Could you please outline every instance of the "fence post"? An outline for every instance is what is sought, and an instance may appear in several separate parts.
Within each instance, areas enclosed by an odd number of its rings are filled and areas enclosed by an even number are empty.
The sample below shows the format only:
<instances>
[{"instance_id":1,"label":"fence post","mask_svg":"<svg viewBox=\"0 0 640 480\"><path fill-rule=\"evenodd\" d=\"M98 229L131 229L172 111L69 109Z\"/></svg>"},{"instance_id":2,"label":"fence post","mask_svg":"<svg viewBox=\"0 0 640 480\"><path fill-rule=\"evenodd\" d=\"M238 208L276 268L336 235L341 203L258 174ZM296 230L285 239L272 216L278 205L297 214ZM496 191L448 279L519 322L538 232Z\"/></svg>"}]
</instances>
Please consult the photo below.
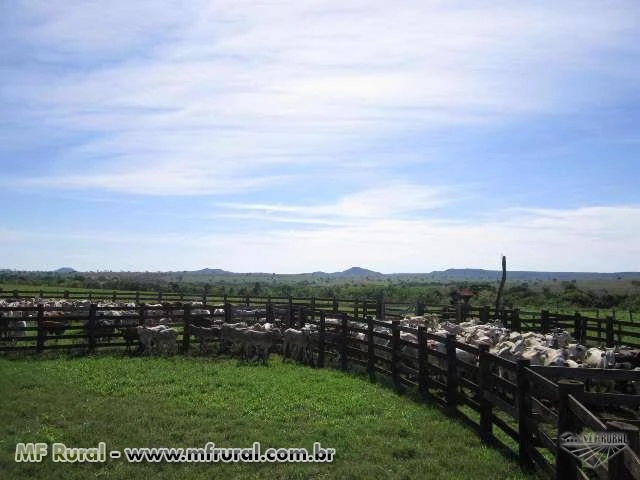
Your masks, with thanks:
<instances>
[{"instance_id":1,"label":"fence post","mask_svg":"<svg viewBox=\"0 0 640 480\"><path fill-rule=\"evenodd\" d=\"M39 303L37 307L37 347L36 347L38 354L44 350L45 337L44 322L44 304Z\"/></svg>"},{"instance_id":2,"label":"fence post","mask_svg":"<svg viewBox=\"0 0 640 480\"><path fill-rule=\"evenodd\" d=\"M562 449L560 443L562 434L566 432L573 432L575 425L575 420L569 405L568 395L574 395L584 391L584 383L580 381L568 379L561 379L557 382L559 389L558 422L557 428L558 436L558 442L557 446L558 452L556 458L556 474L558 479L577 479L577 467L575 459L569 453Z\"/></svg>"},{"instance_id":3,"label":"fence post","mask_svg":"<svg viewBox=\"0 0 640 480\"><path fill-rule=\"evenodd\" d=\"M375 382L375 347L373 331L373 320L369 315L367 318L367 343L368 347L367 368L369 378L371 382Z\"/></svg>"},{"instance_id":4,"label":"fence post","mask_svg":"<svg viewBox=\"0 0 640 480\"><path fill-rule=\"evenodd\" d=\"M288 324L290 328L291 328L295 327L294 322L293 301L291 296L289 296L288 299Z\"/></svg>"},{"instance_id":5,"label":"fence post","mask_svg":"<svg viewBox=\"0 0 640 480\"><path fill-rule=\"evenodd\" d=\"M423 316L425 313L425 302L419 299L416 305L416 315L419 316Z\"/></svg>"},{"instance_id":6,"label":"fence post","mask_svg":"<svg viewBox=\"0 0 640 480\"><path fill-rule=\"evenodd\" d=\"M158 291L158 298L157 296L158 303L161 303L162 301L162 292L160 291Z\"/></svg>"},{"instance_id":7,"label":"fence post","mask_svg":"<svg viewBox=\"0 0 640 480\"><path fill-rule=\"evenodd\" d=\"M490 307L488 306L485 306L481 307L479 315L480 315L480 324L484 324L488 323L490 314Z\"/></svg>"},{"instance_id":8,"label":"fence post","mask_svg":"<svg viewBox=\"0 0 640 480\"><path fill-rule=\"evenodd\" d=\"M515 308L512 311L511 326L510 326L512 331L513 330L519 332L521 331L521 327L520 310L519 308Z\"/></svg>"},{"instance_id":9,"label":"fence post","mask_svg":"<svg viewBox=\"0 0 640 480\"><path fill-rule=\"evenodd\" d=\"M463 313L462 304L461 302L457 302L455 306L455 309L456 323L461 323L463 319Z\"/></svg>"},{"instance_id":10,"label":"fence post","mask_svg":"<svg viewBox=\"0 0 640 480\"><path fill-rule=\"evenodd\" d=\"M93 303L90 306L87 326L88 328L88 338L89 352L93 353L95 349L96 340L95 335L95 327L96 319L97 305Z\"/></svg>"},{"instance_id":11,"label":"fence post","mask_svg":"<svg viewBox=\"0 0 640 480\"><path fill-rule=\"evenodd\" d=\"M146 307L144 303L139 306L139 318L138 325L142 326L143 324L144 326L144 321L146 314Z\"/></svg>"},{"instance_id":12,"label":"fence post","mask_svg":"<svg viewBox=\"0 0 640 480\"><path fill-rule=\"evenodd\" d=\"M548 333L549 329L549 320L550 315L548 310L542 310L541 315L541 333Z\"/></svg>"},{"instance_id":13,"label":"fence post","mask_svg":"<svg viewBox=\"0 0 640 480\"><path fill-rule=\"evenodd\" d=\"M398 320L393 320L391 323L392 334L391 343L392 354L391 359L391 366L392 380L396 391L400 391L400 384L398 376L398 363L399 359L398 355L398 351L400 347L399 340L400 339L399 322Z\"/></svg>"},{"instance_id":14,"label":"fence post","mask_svg":"<svg viewBox=\"0 0 640 480\"><path fill-rule=\"evenodd\" d=\"M488 444L493 441L492 416L492 405L485 397L485 392L490 389L489 381L490 379L490 368L489 345L482 343L478 345L479 353L479 375L478 380L480 411L480 438L483 443Z\"/></svg>"},{"instance_id":15,"label":"fence post","mask_svg":"<svg viewBox=\"0 0 640 480\"><path fill-rule=\"evenodd\" d=\"M353 312L354 318L354 322L358 322L358 317L359 311L358 304L358 300L355 300L354 305L354 314Z\"/></svg>"},{"instance_id":16,"label":"fence post","mask_svg":"<svg viewBox=\"0 0 640 480\"><path fill-rule=\"evenodd\" d=\"M326 329L325 318L325 312L321 310L320 315L319 325L318 346L318 367L323 369L325 361L325 333Z\"/></svg>"},{"instance_id":17,"label":"fence post","mask_svg":"<svg viewBox=\"0 0 640 480\"><path fill-rule=\"evenodd\" d=\"M265 304L265 312L266 322L268 323L272 322L271 316L270 313L270 306L271 300L269 296L268 296L266 301Z\"/></svg>"},{"instance_id":18,"label":"fence post","mask_svg":"<svg viewBox=\"0 0 640 480\"><path fill-rule=\"evenodd\" d=\"M598 318L596 322L597 330L597 337L599 345L601 342L602 344L602 321Z\"/></svg>"},{"instance_id":19,"label":"fence post","mask_svg":"<svg viewBox=\"0 0 640 480\"><path fill-rule=\"evenodd\" d=\"M339 305L337 300L335 296L333 296L332 303L332 309L334 312L338 312Z\"/></svg>"},{"instance_id":20,"label":"fence post","mask_svg":"<svg viewBox=\"0 0 640 480\"><path fill-rule=\"evenodd\" d=\"M445 342L447 369L446 402L448 410L450 414L454 414L457 406L457 390L458 386L457 375L457 368L456 349L455 345L456 339L456 334L447 334Z\"/></svg>"},{"instance_id":21,"label":"fence post","mask_svg":"<svg viewBox=\"0 0 640 480\"><path fill-rule=\"evenodd\" d=\"M427 343L426 326L418 326L418 333L418 387L419 393L423 401L427 400L429 395L428 388L428 370L427 347Z\"/></svg>"},{"instance_id":22,"label":"fence post","mask_svg":"<svg viewBox=\"0 0 640 480\"><path fill-rule=\"evenodd\" d=\"M340 367L342 371L347 370L348 366L348 353L347 349L348 341L348 330L347 315L343 313L341 323L341 333L340 356Z\"/></svg>"},{"instance_id":23,"label":"fence post","mask_svg":"<svg viewBox=\"0 0 640 480\"><path fill-rule=\"evenodd\" d=\"M533 468L533 462L529 453L533 447L532 440L533 433L529 427L529 423L532 418L532 406L529 398L527 398L529 393L529 380L527 370L530 366L530 360L521 359L517 361L516 369L517 379L517 389L516 393L517 397L518 432L519 442L518 455L520 465L529 469Z\"/></svg>"},{"instance_id":24,"label":"fence post","mask_svg":"<svg viewBox=\"0 0 640 480\"><path fill-rule=\"evenodd\" d=\"M231 323L232 317L232 312L231 305L228 301L226 294L224 297L224 301L225 323Z\"/></svg>"},{"instance_id":25,"label":"fence post","mask_svg":"<svg viewBox=\"0 0 640 480\"><path fill-rule=\"evenodd\" d=\"M578 343L583 343L582 332L582 320L581 315L579 311L575 311L574 316L574 337Z\"/></svg>"},{"instance_id":26,"label":"fence post","mask_svg":"<svg viewBox=\"0 0 640 480\"><path fill-rule=\"evenodd\" d=\"M606 346L609 347L613 347L615 346L614 335L614 318L611 316L607 316L606 319Z\"/></svg>"},{"instance_id":27,"label":"fence post","mask_svg":"<svg viewBox=\"0 0 640 480\"><path fill-rule=\"evenodd\" d=\"M307 305L300 305L299 309L300 315L300 321L299 325L301 329L303 328L305 324L309 321L309 311L308 307L305 306Z\"/></svg>"},{"instance_id":28,"label":"fence post","mask_svg":"<svg viewBox=\"0 0 640 480\"><path fill-rule=\"evenodd\" d=\"M315 306L316 300L314 295L312 298L311 296L310 303L311 317L314 321L315 319Z\"/></svg>"},{"instance_id":29,"label":"fence post","mask_svg":"<svg viewBox=\"0 0 640 480\"><path fill-rule=\"evenodd\" d=\"M185 304L183 308L183 339L182 345L183 349L183 353L189 352L190 342L190 331L189 326L191 319L191 304Z\"/></svg>"}]
</instances>

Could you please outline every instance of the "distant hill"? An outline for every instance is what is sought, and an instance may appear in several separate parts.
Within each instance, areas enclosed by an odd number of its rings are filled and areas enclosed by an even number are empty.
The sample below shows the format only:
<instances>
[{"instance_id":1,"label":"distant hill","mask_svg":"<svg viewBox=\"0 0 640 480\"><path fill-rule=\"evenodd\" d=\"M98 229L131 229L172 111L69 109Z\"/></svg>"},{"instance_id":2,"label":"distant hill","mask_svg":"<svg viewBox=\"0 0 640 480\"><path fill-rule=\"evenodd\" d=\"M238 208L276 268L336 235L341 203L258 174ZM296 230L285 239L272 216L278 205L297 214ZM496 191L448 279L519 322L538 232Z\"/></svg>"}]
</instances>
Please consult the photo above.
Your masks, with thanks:
<instances>
[{"instance_id":1,"label":"distant hill","mask_svg":"<svg viewBox=\"0 0 640 480\"><path fill-rule=\"evenodd\" d=\"M640 278L640 272L620 272L610 273L588 272L555 272L533 271L511 271L507 270L507 277L508 281L532 281L536 280L547 281L555 280L559 281L582 280L605 280L628 279L636 279ZM496 270L472 269L448 269L443 271L434 271L428 274L393 274L390 276L399 275L408 277L415 276L425 277L434 281L491 281L499 279L502 271Z\"/></svg>"},{"instance_id":2,"label":"distant hill","mask_svg":"<svg viewBox=\"0 0 640 480\"><path fill-rule=\"evenodd\" d=\"M217 269L206 268L198 270L186 272L188 273L196 275L229 275L234 273L220 269Z\"/></svg>"},{"instance_id":3,"label":"distant hill","mask_svg":"<svg viewBox=\"0 0 640 480\"><path fill-rule=\"evenodd\" d=\"M370 270L360 267L352 267L348 269L341 272L337 272L330 274L331 276L342 277L379 277L381 278L385 276L384 274Z\"/></svg>"},{"instance_id":4,"label":"distant hill","mask_svg":"<svg viewBox=\"0 0 640 480\"><path fill-rule=\"evenodd\" d=\"M70 273L74 273L78 272L74 269L69 267L62 267L55 270L53 271L56 273L61 273L65 274Z\"/></svg>"}]
</instances>

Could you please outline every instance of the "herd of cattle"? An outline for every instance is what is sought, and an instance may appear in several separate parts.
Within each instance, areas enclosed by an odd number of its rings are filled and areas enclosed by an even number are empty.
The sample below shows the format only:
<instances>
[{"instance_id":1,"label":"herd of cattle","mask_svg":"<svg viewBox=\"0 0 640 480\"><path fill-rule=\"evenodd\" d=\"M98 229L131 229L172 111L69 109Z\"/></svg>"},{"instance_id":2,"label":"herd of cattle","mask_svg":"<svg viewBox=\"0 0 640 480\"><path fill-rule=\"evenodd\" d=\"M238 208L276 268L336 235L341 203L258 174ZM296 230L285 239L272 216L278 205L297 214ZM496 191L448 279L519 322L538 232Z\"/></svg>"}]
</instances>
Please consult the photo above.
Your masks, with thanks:
<instances>
[{"instance_id":1,"label":"herd of cattle","mask_svg":"<svg viewBox=\"0 0 640 480\"><path fill-rule=\"evenodd\" d=\"M458 342L478 347L485 344L490 353L509 360L528 359L532 365L559 366L578 368L619 368L640 370L640 350L626 347L608 348L588 347L575 342L567 331L559 329L549 333L523 332L511 331L497 323L480 324L476 318L459 324L447 321L442 322L436 314L405 317L399 321L400 326L409 328L400 329L401 350L405 356L417 358L418 337L412 328L426 325L427 331L443 337L453 334ZM235 352L244 360L253 359L267 363L270 353L277 352L304 362L312 362L317 348L320 334L317 323L305 323L299 328L292 328L276 318L268 321L264 310L234 307L232 315L226 315L223 306L211 307L194 301L190 305L191 322L187 326L189 334L198 340L201 353L208 351L212 342L218 343L218 350ZM141 315L141 307L133 303L98 303L92 335L106 341L120 335L129 347L138 344L139 352L147 354L176 352L180 335L174 325L182 321L185 306L145 305ZM87 330L91 303L87 301L36 300L0 301L0 338L6 342L18 343L29 339L28 332L34 330L38 303L45 305L43 326L48 338L55 340L71 328ZM353 354L366 357L368 350L366 331L368 323L348 321L349 345ZM390 356L391 328L376 322L373 339L377 357ZM339 343L342 322L341 318L327 314L325 336L328 345ZM457 347L456 355L459 360L475 366L477 355ZM444 341L428 340L427 349L446 353ZM443 368L443 359L434 355L430 361ZM225 323L230 317L239 321ZM640 382L631 382L639 387Z\"/></svg>"}]
</instances>

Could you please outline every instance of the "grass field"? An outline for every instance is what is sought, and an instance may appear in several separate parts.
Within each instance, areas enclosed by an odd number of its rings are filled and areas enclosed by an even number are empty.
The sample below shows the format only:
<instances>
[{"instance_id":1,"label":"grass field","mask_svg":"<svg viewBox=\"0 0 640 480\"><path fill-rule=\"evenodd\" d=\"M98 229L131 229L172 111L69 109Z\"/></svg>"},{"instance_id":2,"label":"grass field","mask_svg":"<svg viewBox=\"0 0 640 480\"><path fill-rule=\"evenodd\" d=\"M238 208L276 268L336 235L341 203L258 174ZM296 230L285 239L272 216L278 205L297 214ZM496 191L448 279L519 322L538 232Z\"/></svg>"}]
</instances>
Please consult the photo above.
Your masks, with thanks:
<instances>
[{"instance_id":1,"label":"grass field","mask_svg":"<svg viewBox=\"0 0 640 480\"><path fill-rule=\"evenodd\" d=\"M0 289L5 292L12 292L15 290L22 292L26 291L31 292L39 292L41 289L45 295L54 295L61 298L65 291L69 291L71 293L84 293L88 294L89 292L100 293L107 297L109 297L114 291L118 294L122 294L135 295L136 291L107 289L91 289L79 287L58 287L47 285L30 285L11 283L0 283ZM151 291L142 291L141 289L140 294L157 294L157 292Z\"/></svg>"},{"instance_id":2,"label":"grass field","mask_svg":"<svg viewBox=\"0 0 640 480\"><path fill-rule=\"evenodd\" d=\"M77 479L94 478L215 479L219 478L270 479L417 479L516 478L533 478L499 453L482 445L474 433L447 417L435 406L420 405L381 386L370 384L361 378L331 370L317 370L272 359L269 366L241 365L234 360L214 360L203 358L137 358L106 356L71 358L59 357L0 358L2 408L0 412L0 479ZM20 442L64 442L67 446L82 447L96 446L101 440L107 443L107 449L122 449L126 447L201 447L210 440L218 446L245 447L258 440L264 447L310 447L317 440L324 446L337 449L334 463L230 464L129 464L123 459L94 464L60 464L45 458L42 463L14 463L15 443Z\"/></svg>"}]
</instances>

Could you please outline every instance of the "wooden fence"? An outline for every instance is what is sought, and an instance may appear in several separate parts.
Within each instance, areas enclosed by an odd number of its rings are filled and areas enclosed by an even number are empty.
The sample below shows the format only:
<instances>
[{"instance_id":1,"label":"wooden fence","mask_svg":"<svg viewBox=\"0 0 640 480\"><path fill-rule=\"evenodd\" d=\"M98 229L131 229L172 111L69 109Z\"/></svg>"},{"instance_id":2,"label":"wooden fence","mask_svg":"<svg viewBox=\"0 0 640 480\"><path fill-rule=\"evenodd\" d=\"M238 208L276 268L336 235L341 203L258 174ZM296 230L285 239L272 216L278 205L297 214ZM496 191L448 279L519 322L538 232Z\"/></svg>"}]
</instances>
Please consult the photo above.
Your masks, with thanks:
<instances>
[{"instance_id":1,"label":"wooden fence","mask_svg":"<svg viewBox=\"0 0 640 480\"><path fill-rule=\"evenodd\" d=\"M485 443L499 448L517 458L523 466L537 469L551 478L587 478L587 470L560 446L561 434L567 431L577 433L584 430L623 431L629 435L630 447L607 464L594 470L598 477L605 479L640 478L638 439L640 396L616 393L596 393L592 385L607 381L640 381L640 372L608 369L579 369L531 366L525 359L515 363L491 354L487 349L456 342L455 334L444 337L428 332L425 327L413 328L401 326L397 318L407 306L371 301L344 301L333 299L310 299L230 298L216 299L220 309L217 314L226 321L279 317L290 327L312 322L318 326L318 337L313 350L314 366L334 366L343 370L359 370L372 381L388 383L400 393L411 393L423 401L436 402L449 414L469 425ZM94 352L98 350L130 348L138 343L104 326L103 318L110 320L124 329L141 324L150 316L166 316L178 331L179 350L186 354L195 342L189 331L189 324L198 324L209 316L200 311L208 306L184 304L138 305L127 307L99 306L94 303L82 308L33 306L0 307L0 313L24 312L35 326L27 326L18 343L2 342L0 350L41 352L50 349L70 349ZM507 326L547 331L556 327L568 328L566 320L543 312L539 318L529 318L516 310L499 312ZM13 317L1 317L0 322L4 333ZM584 332L586 319L581 317L572 321ZM487 307L477 311L478 318L485 318L491 313ZM474 311L462 312L458 309L457 318L473 315ZM605 339L612 340L610 330L605 329ZM380 320L391 316L391 321Z\"/></svg>"},{"instance_id":2,"label":"wooden fence","mask_svg":"<svg viewBox=\"0 0 640 480\"><path fill-rule=\"evenodd\" d=\"M191 302L200 302L206 306L218 305L222 307L227 304L271 311L286 321L299 314L295 309L309 311L317 310L332 311L339 311L363 318L370 315L377 319L388 320L401 318L406 315L436 314L442 319L460 322L470 318L478 318L483 323L498 317L507 327L517 331L526 330L545 333L557 328L567 329L578 342L588 345L611 346L618 344L640 347L640 322L633 322L633 315L629 314L629 320L621 320L612 315L604 317L592 317L586 316L577 311L573 314L552 313L546 309L538 312L523 310L517 308L495 311L488 306L471 308L460 305L455 306L449 305L428 306L421 302L386 302L382 299L300 298L286 297L236 296L225 296L186 294L177 293L123 292L113 291L112 293L100 292L67 292L66 299L73 300L106 301L116 303L132 302L137 305L148 304L181 304ZM0 299L33 299L43 298L48 294L44 290L25 290L23 291L0 292Z\"/></svg>"},{"instance_id":3,"label":"wooden fence","mask_svg":"<svg viewBox=\"0 0 640 480\"><path fill-rule=\"evenodd\" d=\"M597 469L595 474L604 479L640 478L638 439L640 417L630 418L617 410L621 407L628 407L627 414L631 415L640 405L640 395L591 392L585 389L585 382L640 380L640 373L634 371L540 367L532 367L527 360L512 362L489 353L488 348L480 348L457 342L454 335L443 337L427 332L425 326L415 329L401 326L398 321L384 322L368 319L364 323L339 312L323 313L317 321L319 336L315 353L318 368L326 365L327 351L336 355L331 364L343 370L359 369L373 381L387 381L400 393L412 391L422 400L436 402L451 415L462 420L474 430L484 442L510 453L525 467L538 469L550 478L587 478L587 469L560 447L560 434L569 431L577 433L585 429L600 431L624 431L630 439L630 447L604 467ZM402 338L403 333L416 335L418 343ZM462 359L460 352L467 352L473 360ZM566 394L566 384L572 385L570 398ZM610 407L617 417L600 409ZM376 339L381 339L388 343L382 346ZM354 337L352 333L362 333L361 338ZM327 315L335 318L330 324ZM600 420L605 415L609 420Z\"/></svg>"}]
</instances>

